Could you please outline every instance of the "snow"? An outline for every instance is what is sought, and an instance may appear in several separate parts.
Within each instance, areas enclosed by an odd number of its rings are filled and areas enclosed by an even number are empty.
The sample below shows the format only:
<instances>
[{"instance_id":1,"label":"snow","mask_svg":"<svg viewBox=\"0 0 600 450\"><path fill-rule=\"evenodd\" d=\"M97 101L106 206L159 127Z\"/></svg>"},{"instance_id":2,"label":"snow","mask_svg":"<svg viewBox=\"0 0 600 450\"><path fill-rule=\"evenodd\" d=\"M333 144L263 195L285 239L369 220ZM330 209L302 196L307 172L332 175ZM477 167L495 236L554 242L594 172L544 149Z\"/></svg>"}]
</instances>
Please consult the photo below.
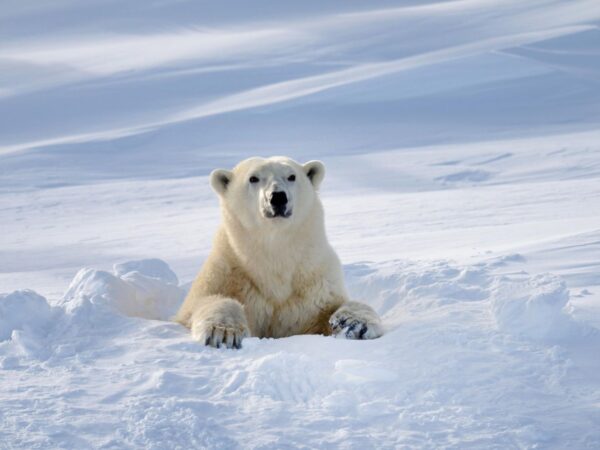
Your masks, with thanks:
<instances>
[{"instance_id":1,"label":"snow","mask_svg":"<svg viewBox=\"0 0 600 450\"><path fill-rule=\"evenodd\" d=\"M517 281L502 285L496 286L491 302L492 310L499 328L509 333L515 333L538 339L551 338L559 338L562 334L573 335L573 331L567 329L570 317L563 311L570 297L564 281L551 276L539 275L522 283Z\"/></svg>"},{"instance_id":2,"label":"snow","mask_svg":"<svg viewBox=\"0 0 600 450\"><path fill-rule=\"evenodd\" d=\"M101 304L125 315L150 319L168 320L175 314L185 295L185 291L178 286L176 276L163 261L154 259L141 261L132 261L115 265L114 273L86 268L81 270L76 274L61 303L69 310L83 300L96 304Z\"/></svg>"},{"instance_id":3,"label":"snow","mask_svg":"<svg viewBox=\"0 0 600 450\"><path fill-rule=\"evenodd\" d=\"M16 291L10 294L2 294L0 298L0 341L7 341L15 333L26 331L36 333L42 332L49 327L54 314L53 309L47 302L45 298L30 290L24 290L22 291Z\"/></svg>"},{"instance_id":4,"label":"snow","mask_svg":"<svg viewBox=\"0 0 600 450\"><path fill-rule=\"evenodd\" d=\"M600 5L595 0L342 2L236 2L226 7L213 2L65 1L51 3L7 2L0 14L0 335L0 448L600 448L600 103ZM371 304L382 316L387 334L374 341L354 341L317 336L245 340L241 351L213 350L192 341L187 330L170 320L208 252L219 220L218 202L208 185L208 172L254 155L285 154L302 161L320 158L328 167L322 190L329 239L341 257L351 297Z\"/></svg>"}]
</instances>

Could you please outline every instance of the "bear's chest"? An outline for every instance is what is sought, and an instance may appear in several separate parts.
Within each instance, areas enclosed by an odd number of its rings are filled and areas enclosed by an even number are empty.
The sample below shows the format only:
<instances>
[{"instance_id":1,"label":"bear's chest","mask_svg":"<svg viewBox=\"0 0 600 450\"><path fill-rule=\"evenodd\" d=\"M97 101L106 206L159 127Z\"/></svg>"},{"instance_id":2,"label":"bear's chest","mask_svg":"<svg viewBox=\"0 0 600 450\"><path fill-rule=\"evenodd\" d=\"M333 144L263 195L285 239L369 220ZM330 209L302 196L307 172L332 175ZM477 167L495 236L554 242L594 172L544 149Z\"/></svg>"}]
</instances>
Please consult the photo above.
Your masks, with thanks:
<instances>
[{"instance_id":1,"label":"bear's chest","mask_svg":"<svg viewBox=\"0 0 600 450\"><path fill-rule=\"evenodd\" d=\"M273 312L267 321L268 326L264 332L264 336L276 338L302 334L330 334L329 319L331 316L340 305L334 302L331 296L328 301L318 304L307 299L303 301L299 302L295 298L290 302L275 308Z\"/></svg>"},{"instance_id":2,"label":"bear's chest","mask_svg":"<svg viewBox=\"0 0 600 450\"><path fill-rule=\"evenodd\" d=\"M315 300L306 297L292 296L286 300L275 302L268 298L258 295L254 297L249 297L245 303L245 309L250 328L253 336L262 337L281 337L300 334L313 333L325 333L323 327L316 325L322 323L322 309Z\"/></svg>"},{"instance_id":3,"label":"bear's chest","mask_svg":"<svg viewBox=\"0 0 600 450\"><path fill-rule=\"evenodd\" d=\"M233 291L229 292L230 296L237 299L243 304L253 337L278 337L308 333L326 333L326 326L328 318L342 300L334 295L335 287L324 278L322 274L314 272L295 271L288 274L274 274L266 279L257 278L249 276L248 272L237 269L230 274L238 281L232 283Z\"/></svg>"}]
</instances>

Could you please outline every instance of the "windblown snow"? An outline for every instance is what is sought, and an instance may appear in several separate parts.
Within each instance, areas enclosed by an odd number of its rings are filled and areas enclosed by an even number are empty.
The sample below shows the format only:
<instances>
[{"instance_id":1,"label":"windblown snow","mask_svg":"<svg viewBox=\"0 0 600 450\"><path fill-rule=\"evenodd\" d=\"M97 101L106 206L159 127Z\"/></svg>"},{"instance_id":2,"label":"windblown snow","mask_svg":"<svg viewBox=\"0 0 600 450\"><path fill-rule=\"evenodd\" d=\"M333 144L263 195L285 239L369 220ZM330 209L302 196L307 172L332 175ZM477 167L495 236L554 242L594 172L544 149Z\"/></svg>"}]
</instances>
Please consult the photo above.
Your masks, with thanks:
<instances>
[{"instance_id":1,"label":"windblown snow","mask_svg":"<svg viewBox=\"0 0 600 450\"><path fill-rule=\"evenodd\" d=\"M593 0L298 2L87 2L66 1L53 3L9 2L0 11L0 374L0 448L224 448L375 448L600 448L600 4ZM341 257L351 297L371 304L382 316L387 334L374 341L352 341L319 336L245 340L241 351L207 348L191 340L188 330L170 321L208 252L219 220L218 203L206 180L211 169L231 166L248 156L286 154L298 160L322 159L328 170L321 190L330 241Z\"/></svg>"}]
</instances>

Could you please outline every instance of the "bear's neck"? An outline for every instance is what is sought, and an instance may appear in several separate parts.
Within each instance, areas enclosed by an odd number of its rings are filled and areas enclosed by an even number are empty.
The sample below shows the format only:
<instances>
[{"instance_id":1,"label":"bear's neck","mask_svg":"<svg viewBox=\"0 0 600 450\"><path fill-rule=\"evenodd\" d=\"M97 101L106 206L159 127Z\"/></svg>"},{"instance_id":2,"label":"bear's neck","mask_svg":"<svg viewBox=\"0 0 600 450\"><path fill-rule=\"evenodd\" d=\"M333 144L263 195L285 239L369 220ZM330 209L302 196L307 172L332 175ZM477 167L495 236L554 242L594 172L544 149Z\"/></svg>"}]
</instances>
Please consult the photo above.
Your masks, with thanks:
<instances>
[{"instance_id":1,"label":"bear's neck","mask_svg":"<svg viewBox=\"0 0 600 450\"><path fill-rule=\"evenodd\" d=\"M315 202L314 209L304 222L288 227L273 227L266 233L245 229L239 221L228 221L228 225L225 230L228 242L240 264L251 272L255 268L261 272L269 270L273 273L287 273L294 272L298 265L310 264L312 260L325 252L330 248L326 238L323 209L320 202Z\"/></svg>"}]
</instances>

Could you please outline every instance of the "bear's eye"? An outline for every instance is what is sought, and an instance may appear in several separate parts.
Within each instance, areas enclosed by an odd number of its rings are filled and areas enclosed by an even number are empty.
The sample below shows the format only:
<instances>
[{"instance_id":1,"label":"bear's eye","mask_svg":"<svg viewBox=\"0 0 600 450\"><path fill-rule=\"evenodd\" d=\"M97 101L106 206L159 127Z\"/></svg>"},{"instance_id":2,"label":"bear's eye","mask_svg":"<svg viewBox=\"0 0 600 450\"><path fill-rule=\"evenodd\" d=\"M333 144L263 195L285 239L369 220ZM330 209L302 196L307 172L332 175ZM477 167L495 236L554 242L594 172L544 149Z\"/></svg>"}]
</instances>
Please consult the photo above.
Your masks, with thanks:
<instances>
[{"instance_id":1,"label":"bear's eye","mask_svg":"<svg viewBox=\"0 0 600 450\"><path fill-rule=\"evenodd\" d=\"M259 182L259 180L256 176L252 176L249 178L249 182L251 183L255 183Z\"/></svg>"},{"instance_id":2,"label":"bear's eye","mask_svg":"<svg viewBox=\"0 0 600 450\"><path fill-rule=\"evenodd\" d=\"M291 175L286 179L291 182L295 181L296 178L295 175L291 174L293 175Z\"/></svg>"}]
</instances>

